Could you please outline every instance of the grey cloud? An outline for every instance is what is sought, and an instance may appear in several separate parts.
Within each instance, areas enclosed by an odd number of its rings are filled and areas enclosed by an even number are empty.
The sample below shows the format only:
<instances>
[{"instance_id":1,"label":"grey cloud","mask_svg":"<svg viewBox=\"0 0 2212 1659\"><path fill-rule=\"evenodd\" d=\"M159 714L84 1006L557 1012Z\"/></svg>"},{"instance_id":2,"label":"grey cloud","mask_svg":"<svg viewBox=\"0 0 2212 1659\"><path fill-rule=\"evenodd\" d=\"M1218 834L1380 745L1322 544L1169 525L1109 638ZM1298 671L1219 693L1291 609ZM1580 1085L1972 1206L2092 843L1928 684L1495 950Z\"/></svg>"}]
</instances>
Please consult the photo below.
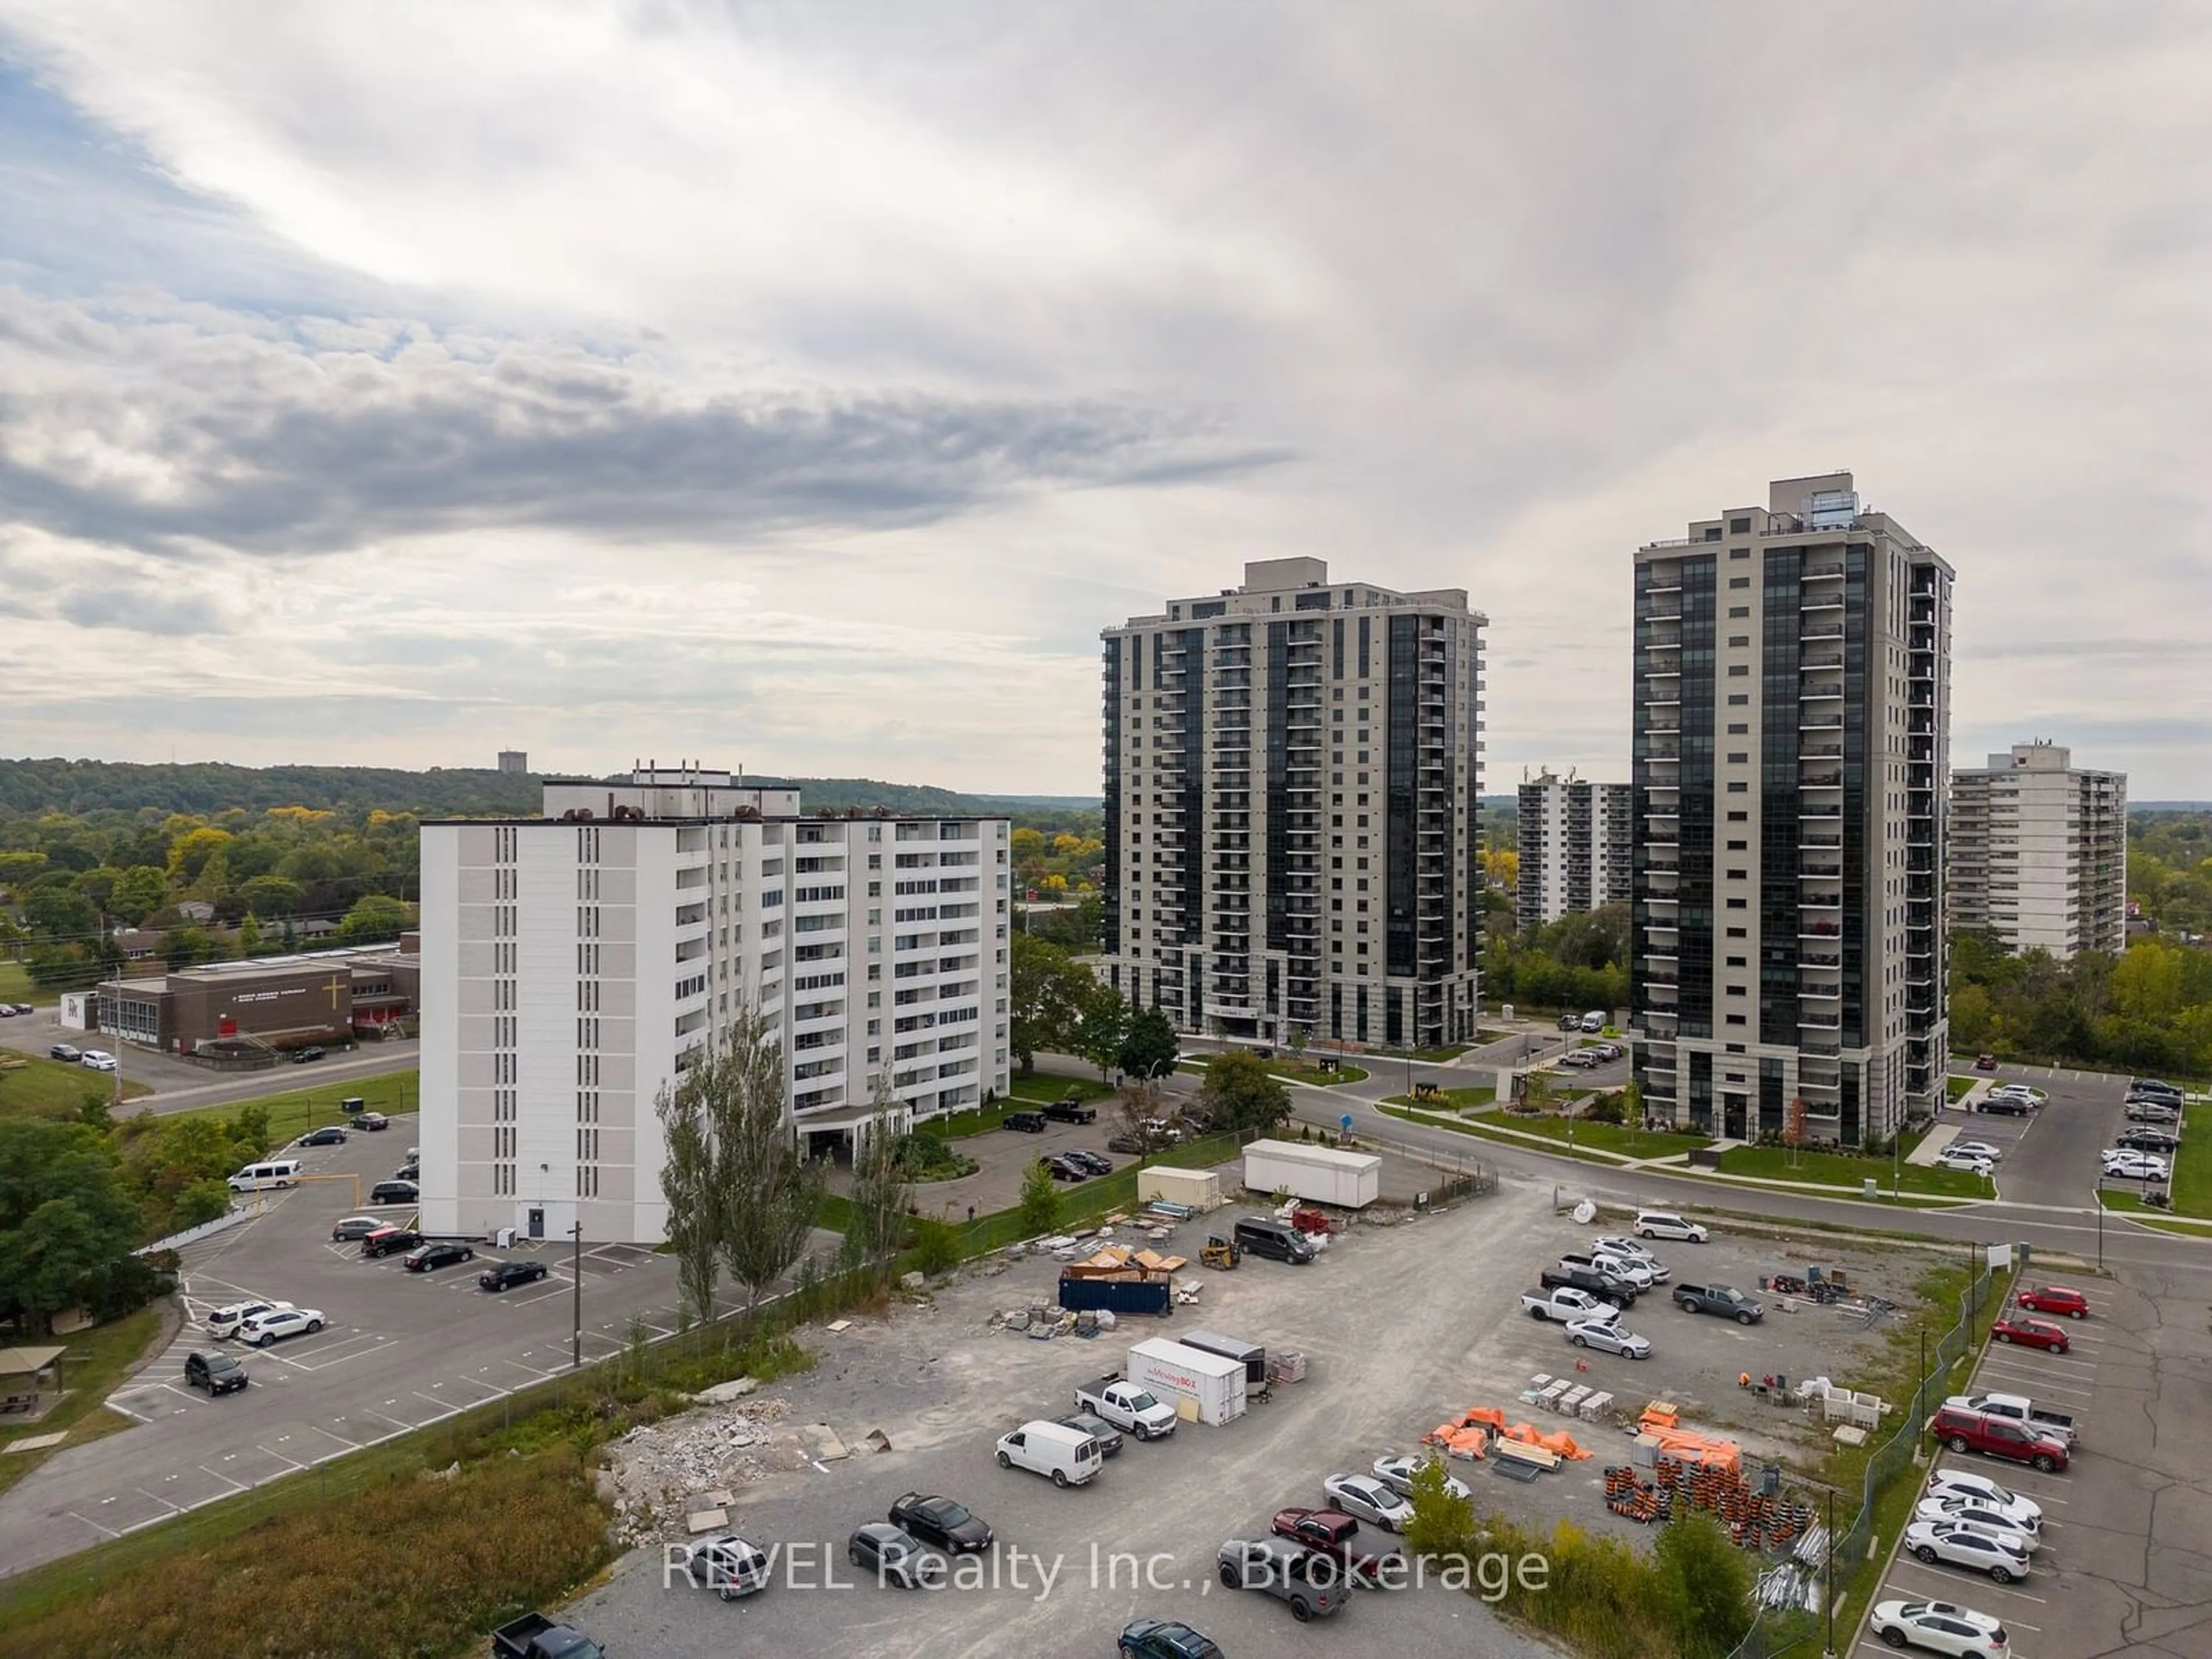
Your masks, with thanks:
<instances>
[{"instance_id":1,"label":"grey cloud","mask_svg":"<svg viewBox=\"0 0 2212 1659\"><path fill-rule=\"evenodd\" d=\"M203 596L165 593L155 588L133 583L118 583L112 586L91 585L81 587L63 599L57 608L61 617L82 628L114 627L158 635L185 636L230 632L230 623L217 607Z\"/></svg>"},{"instance_id":2,"label":"grey cloud","mask_svg":"<svg viewBox=\"0 0 2212 1659\"><path fill-rule=\"evenodd\" d=\"M333 348L267 318L208 318L204 311L122 316L0 290L0 498L16 519L59 535L165 552L204 542L257 553L331 553L399 535L485 527L552 526L619 538L731 540L797 526L875 527L939 520L1033 485L1141 486L1231 476L1279 461L1281 451L1224 442L1213 422L1102 400L1024 402L915 392L690 393L646 356L594 357L560 343L510 342L464 356L416 326L392 326L385 349ZM76 459L88 441L130 463L89 469ZM183 482L155 488L140 481L158 471ZM48 447L40 438L65 429L72 441Z\"/></svg>"}]
</instances>

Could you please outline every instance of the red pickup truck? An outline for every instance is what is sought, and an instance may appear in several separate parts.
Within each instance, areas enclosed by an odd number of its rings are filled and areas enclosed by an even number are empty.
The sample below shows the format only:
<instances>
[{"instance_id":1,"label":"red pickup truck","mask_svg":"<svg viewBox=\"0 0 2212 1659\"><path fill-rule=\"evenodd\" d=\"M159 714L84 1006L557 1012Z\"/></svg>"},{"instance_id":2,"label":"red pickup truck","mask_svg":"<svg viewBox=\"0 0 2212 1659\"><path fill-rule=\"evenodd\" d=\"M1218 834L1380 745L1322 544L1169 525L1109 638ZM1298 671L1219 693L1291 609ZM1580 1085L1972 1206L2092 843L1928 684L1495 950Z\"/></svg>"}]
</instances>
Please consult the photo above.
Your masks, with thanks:
<instances>
[{"instance_id":1,"label":"red pickup truck","mask_svg":"<svg viewBox=\"0 0 2212 1659\"><path fill-rule=\"evenodd\" d=\"M2041 1434L2016 1420L1947 1405L1929 1419L1926 1428L1954 1453L1972 1451L2028 1465L2043 1473L2060 1472L2068 1468L2069 1450L2063 1442Z\"/></svg>"}]
</instances>

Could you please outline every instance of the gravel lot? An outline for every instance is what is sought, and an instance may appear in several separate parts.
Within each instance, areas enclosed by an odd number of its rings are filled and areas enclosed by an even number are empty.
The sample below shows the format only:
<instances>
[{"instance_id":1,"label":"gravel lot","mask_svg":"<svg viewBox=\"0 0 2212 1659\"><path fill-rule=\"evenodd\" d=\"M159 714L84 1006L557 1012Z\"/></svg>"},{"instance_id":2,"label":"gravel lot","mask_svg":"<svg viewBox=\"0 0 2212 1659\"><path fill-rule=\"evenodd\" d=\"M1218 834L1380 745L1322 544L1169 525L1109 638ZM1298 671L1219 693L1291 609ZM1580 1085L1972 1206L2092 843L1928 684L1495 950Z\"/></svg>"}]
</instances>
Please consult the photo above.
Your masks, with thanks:
<instances>
[{"instance_id":1,"label":"gravel lot","mask_svg":"<svg viewBox=\"0 0 2212 1659\"><path fill-rule=\"evenodd\" d=\"M1250 1260L1235 1274L1202 1273L1202 1302L1165 1322L1133 1320L1100 1339L1037 1341L991 1331L993 1313L1050 1298L1057 1264L1033 1260L969 1273L918 1304L814 1336L818 1367L723 1411L658 1428L637 1446L629 1490L678 1472L694 1486L727 1486L732 1527L764 1546L795 1547L769 1593L735 1607L663 1578L658 1550L640 1550L574 1615L616 1650L684 1656L723 1653L736 1641L784 1653L861 1656L1107 1652L1120 1626L1133 1616L1187 1617L1233 1652L1340 1649L1346 1636L1328 1620L1298 1627L1279 1604L1212 1583L1213 1552L1225 1537L1261 1535L1278 1506L1322 1504L1321 1479L1417 1446L1420 1435L1463 1406L1494 1403L1550 1429L1562 1421L1518 1404L1534 1372L1571 1373L1575 1354L1555 1326L1536 1324L1517 1304L1540 1266L1595 1233L1551 1212L1549 1188L1510 1185L1498 1195L1389 1227L1356 1226L1309 1268ZM1128 1341L1202 1326L1308 1355L1310 1376L1221 1429L1188 1424L1166 1443L1128 1445L1091 1488L1068 1492L992 1465L994 1439L1028 1418L1066 1411L1074 1385L1121 1364ZM1662 1297L1639 1305L1631 1322L1653 1336L1658 1352L1645 1363L1591 1355L1588 1380L1614 1389L1629 1416L1654 1397L1674 1400L1686 1421L1739 1431L1753 1457L1812 1441L1814 1426L1738 1389L1736 1374L1837 1372L1862 1345L1880 1340L1831 1308L1775 1312L1753 1329L1679 1313ZM874 1585L823 1589L823 1556L842 1583L844 1538L908 1489L944 1492L971 1505L997 1528L996 1585L922 1596ZM1474 1598L1433 1585L1362 1595L1342 1617L1407 1654L1532 1654L1549 1650L1498 1626ZM1603 1510L1599 1471L1627 1450L1624 1435L1590 1425L1600 1455L1524 1488L1474 1465L1455 1465L1484 1506L1545 1522L1643 1531ZM1756 1285L1760 1273L1804 1270L1803 1252L1724 1236L1711 1245L1662 1247L1678 1277ZM1918 1256L1826 1253L1817 1259L1900 1301ZM1107 1581L1106 1556L1158 1557L1154 1589ZM1187 1224L1171 1247L1188 1254L1235 1211ZM837 1462L809 1459L825 1429L851 1451ZM1061 1564L1052 1589L1041 1595L1038 1557ZM669 1506L663 1536L681 1536L681 1501ZM888 1452L866 1449L872 1430L888 1437ZM716 1463L714 1436L727 1437L726 1462Z\"/></svg>"}]
</instances>

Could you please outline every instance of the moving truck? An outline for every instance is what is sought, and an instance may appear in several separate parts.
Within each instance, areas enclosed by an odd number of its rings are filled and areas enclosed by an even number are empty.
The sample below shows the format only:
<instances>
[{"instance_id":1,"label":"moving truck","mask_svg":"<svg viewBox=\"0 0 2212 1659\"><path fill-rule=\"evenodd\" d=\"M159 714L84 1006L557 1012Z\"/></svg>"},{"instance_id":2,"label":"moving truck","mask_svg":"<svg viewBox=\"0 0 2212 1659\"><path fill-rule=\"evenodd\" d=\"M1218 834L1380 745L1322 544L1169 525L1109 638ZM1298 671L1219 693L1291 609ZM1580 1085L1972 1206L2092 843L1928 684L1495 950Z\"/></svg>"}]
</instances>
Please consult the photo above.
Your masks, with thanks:
<instances>
[{"instance_id":1,"label":"moving truck","mask_svg":"<svg viewBox=\"0 0 2212 1659\"><path fill-rule=\"evenodd\" d=\"M1132 1346L1127 1376L1163 1399L1177 1402L1179 1413L1211 1425L1223 1425L1243 1414L1247 1405L1245 1363L1164 1339L1152 1339Z\"/></svg>"}]
</instances>

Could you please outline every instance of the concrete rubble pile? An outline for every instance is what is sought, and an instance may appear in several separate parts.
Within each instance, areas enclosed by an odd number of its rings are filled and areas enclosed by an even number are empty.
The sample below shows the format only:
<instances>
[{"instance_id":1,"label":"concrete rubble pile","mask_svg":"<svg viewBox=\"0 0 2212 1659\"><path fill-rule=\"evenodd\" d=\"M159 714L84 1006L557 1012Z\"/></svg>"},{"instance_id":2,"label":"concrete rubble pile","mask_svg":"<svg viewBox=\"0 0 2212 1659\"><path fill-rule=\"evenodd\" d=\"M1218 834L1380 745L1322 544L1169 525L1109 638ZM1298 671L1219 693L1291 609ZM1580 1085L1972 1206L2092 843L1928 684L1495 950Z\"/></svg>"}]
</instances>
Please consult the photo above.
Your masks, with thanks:
<instances>
[{"instance_id":1,"label":"concrete rubble pile","mask_svg":"<svg viewBox=\"0 0 2212 1659\"><path fill-rule=\"evenodd\" d=\"M617 1529L629 1542L683 1537L686 1514L702 1506L699 1496L809 1467L809 1449L799 1431L779 1426L789 1413L788 1404L779 1399L746 1398L734 1404L700 1408L656 1424L635 1427L609 1448Z\"/></svg>"}]
</instances>

